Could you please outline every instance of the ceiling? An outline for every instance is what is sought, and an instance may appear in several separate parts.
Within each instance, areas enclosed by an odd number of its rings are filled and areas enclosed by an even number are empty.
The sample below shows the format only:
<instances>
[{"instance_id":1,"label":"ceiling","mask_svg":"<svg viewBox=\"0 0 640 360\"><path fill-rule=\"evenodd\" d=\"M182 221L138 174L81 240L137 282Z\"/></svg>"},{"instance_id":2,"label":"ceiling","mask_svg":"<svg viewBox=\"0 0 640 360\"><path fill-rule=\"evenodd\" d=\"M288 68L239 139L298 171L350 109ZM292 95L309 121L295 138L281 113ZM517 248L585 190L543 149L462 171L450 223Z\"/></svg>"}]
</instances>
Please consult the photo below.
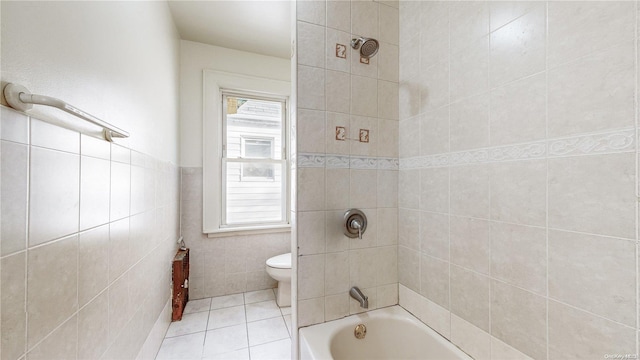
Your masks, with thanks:
<instances>
[{"instance_id":1,"label":"ceiling","mask_svg":"<svg viewBox=\"0 0 640 360\"><path fill-rule=\"evenodd\" d=\"M168 1L168 3L175 23L182 39L249 52L289 59L291 51L290 40L290 23L291 1L281 1L265 0L257 1L232 0L184 1Z\"/></svg>"}]
</instances>

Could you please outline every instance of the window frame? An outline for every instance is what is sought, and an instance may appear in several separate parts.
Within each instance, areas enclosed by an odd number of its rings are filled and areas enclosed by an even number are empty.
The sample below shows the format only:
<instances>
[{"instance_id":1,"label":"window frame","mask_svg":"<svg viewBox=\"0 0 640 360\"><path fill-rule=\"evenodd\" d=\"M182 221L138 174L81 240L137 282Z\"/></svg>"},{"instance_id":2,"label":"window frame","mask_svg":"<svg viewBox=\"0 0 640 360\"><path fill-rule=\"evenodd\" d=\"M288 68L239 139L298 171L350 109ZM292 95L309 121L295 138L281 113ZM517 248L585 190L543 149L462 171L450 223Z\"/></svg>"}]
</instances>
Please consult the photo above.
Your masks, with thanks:
<instances>
[{"instance_id":1,"label":"window frame","mask_svg":"<svg viewBox=\"0 0 640 360\"><path fill-rule=\"evenodd\" d=\"M289 122L291 118L289 100L291 92L291 82L211 70L203 70L203 216L202 231L210 237L263 233L282 232L289 232L291 227L290 222L291 200L291 182L290 129ZM285 198L283 210L283 221L279 223L260 223L255 225L223 226L223 216L226 212L222 206L223 162L223 108L222 93L231 93L249 96L253 98L284 99L285 107L283 114L285 121L283 125L283 179L286 175L286 185L282 191Z\"/></svg>"}]
</instances>

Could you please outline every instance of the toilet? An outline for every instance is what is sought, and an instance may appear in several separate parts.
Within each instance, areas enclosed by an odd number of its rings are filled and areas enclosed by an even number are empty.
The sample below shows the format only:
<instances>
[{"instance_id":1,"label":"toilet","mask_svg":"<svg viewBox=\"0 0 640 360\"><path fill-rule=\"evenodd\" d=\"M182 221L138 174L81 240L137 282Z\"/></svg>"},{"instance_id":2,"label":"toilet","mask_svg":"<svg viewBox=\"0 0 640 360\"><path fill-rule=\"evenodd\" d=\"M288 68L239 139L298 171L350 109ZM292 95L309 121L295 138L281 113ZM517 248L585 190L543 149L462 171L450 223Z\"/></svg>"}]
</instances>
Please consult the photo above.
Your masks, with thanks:
<instances>
[{"instance_id":1,"label":"toilet","mask_svg":"<svg viewBox=\"0 0 640 360\"><path fill-rule=\"evenodd\" d=\"M286 307L291 306L291 261L292 263L291 253L286 253L269 258L266 262L266 272L274 279L278 282L276 300L278 307Z\"/></svg>"}]
</instances>

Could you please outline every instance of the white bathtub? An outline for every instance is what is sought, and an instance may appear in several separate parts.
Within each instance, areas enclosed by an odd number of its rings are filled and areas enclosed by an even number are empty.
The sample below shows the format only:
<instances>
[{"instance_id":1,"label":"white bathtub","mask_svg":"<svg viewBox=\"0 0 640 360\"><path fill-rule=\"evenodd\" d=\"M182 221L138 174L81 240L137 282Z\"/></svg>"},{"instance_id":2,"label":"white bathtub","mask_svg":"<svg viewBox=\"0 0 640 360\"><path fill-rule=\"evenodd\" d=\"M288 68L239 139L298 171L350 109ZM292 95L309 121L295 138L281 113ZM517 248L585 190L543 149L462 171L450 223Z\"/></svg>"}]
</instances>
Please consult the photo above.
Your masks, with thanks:
<instances>
[{"instance_id":1,"label":"white bathtub","mask_svg":"<svg viewBox=\"0 0 640 360\"><path fill-rule=\"evenodd\" d=\"M437 360L472 359L436 332L421 322L401 307L397 305L360 314L329 322L300 329L300 352L302 360L324 360L333 359L337 360L372 359L412 359ZM359 324L363 324L367 327L366 338L359 340L354 335L354 327Z\"/></svg>"}]
</instances>

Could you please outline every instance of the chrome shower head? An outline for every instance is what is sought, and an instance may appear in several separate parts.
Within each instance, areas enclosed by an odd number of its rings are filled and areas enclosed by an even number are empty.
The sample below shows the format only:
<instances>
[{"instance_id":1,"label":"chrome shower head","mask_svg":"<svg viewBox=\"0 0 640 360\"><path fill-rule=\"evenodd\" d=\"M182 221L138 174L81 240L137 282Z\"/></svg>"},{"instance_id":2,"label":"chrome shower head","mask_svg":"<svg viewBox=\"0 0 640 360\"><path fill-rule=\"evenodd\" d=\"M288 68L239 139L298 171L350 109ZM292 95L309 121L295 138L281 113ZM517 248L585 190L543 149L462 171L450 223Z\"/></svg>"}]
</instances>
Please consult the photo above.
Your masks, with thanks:
<instances>
[{"instance_id":1,"label":"chrome shower head","mask_svg":"<svg viewBox=\"0 0 640 360\"><path fill-rule=\"evenodd\" d=\"M379 44L377 40L370 38L359 37L352 39L351 44L352 48L356 49L360 49L360 53L361 57L368 59L372 57L377 53L379 48Z\"/></svg>"}]
</instances>

